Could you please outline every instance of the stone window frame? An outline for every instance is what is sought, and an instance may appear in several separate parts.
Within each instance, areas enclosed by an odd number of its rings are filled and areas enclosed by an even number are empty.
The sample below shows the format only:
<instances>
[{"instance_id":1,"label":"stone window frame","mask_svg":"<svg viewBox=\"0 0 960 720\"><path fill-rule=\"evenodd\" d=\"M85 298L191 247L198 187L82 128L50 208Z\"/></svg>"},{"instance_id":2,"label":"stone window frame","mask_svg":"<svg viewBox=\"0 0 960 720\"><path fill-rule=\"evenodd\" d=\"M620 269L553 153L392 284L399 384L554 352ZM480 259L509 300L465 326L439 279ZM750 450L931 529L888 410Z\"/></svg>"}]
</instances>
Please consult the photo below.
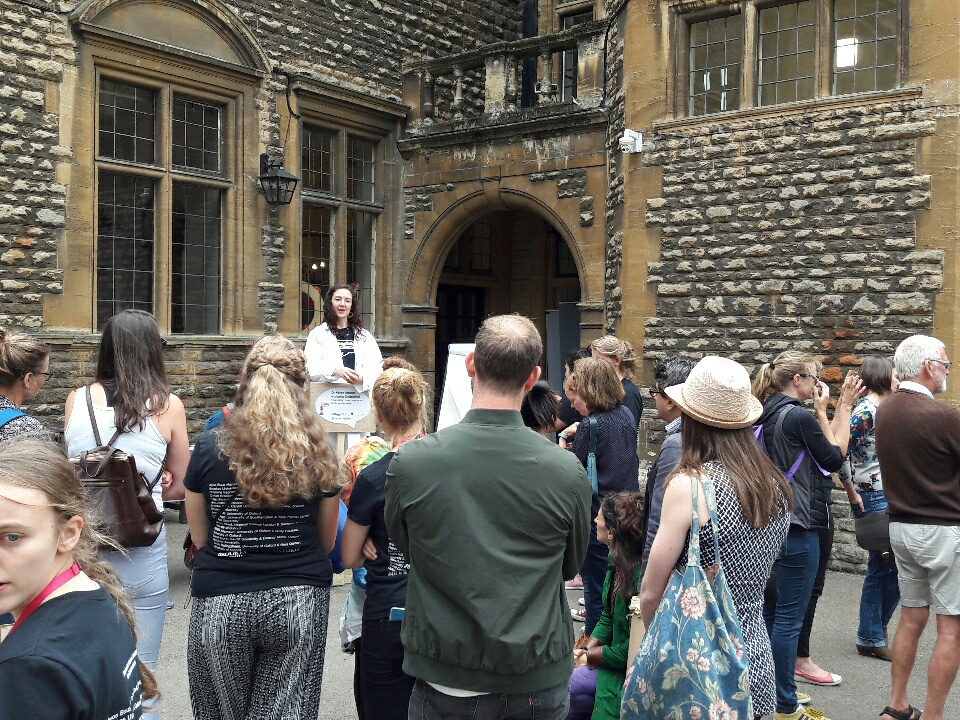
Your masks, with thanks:
<instances>
[{"instance_id":1,"label":"stone window frame","mask_svg":"<svg viewBox=\"0 0 960 720\"><path fill-rule=\"evenodd\" d=\"M377 332L377 308L381 303L383 290L377 278L385 243L379 241L383 236L388 201L384 179L385 139L395 126L391 120L355 107L343 112L335 102L328 107L321 98L304 93L300 96L299 109L302 116L297 128L297 157L301 158L305 128L333 134L332 190L327 191L301 186L299 211L297 215L296 246L298 281L301 291L297 305L302 319L304 312L302 305L304 295L310 295L316 308L314 318L308 323L299 322L299 332L304 335L322 322L322 294L307 287L302 274L304 251L302 227L305 205L323 206L331 210L330 266L328 276L330 285L348 283L349 244L348 231L350 213L362 213L374 216L370 274L372 286L369 290L369 298L360 303L364 326L372 332ZM374 143L374 199L369 202L349 197L348 151L350 137Z\"/></svg>"},{"instance_id":2,"label":"stone window frame","mask_svg":"<svg viewBox=\"0 0 960 720\"><path fill-rule=\"evenodd\" d=\"M688 112L690 35L692 23L739 14L742 20L741 37L742 57L740 83L740 106L726 112L743 111L776 106L760 104L758 88L759 10L794 3L799 0L668 0L671 10L674 45L674 113L676 117L709 117L718 114L692 115ZM815 50L815 89L813 99L792 102L809 102L844 96L833 94L834 77L833 58L834 27L833 14L834 0L811 0L815 4L817 35ZM907 77L906 66L909 39L907 35L908 0L898 0L898 54L896 83L894 87L880 92L896 91L902 88Z\"/></svg>"},{"instance_id":3,"label":"stone window frame","mask_svg":"<svg viewBox=\"0 0 960 720\"><path fill-rule=\"evenodd\" d=\"M64 270L64 296L49 298L45 305L45 322L49 325L98 331L96 268L98 205L98 175L102 171L138 176L154 182L154 276L153 313L163 334L172 333L173 184L182 182L218 189L221 193L220 321L217 336L244 332L244 317L255 312L244 290L249 272L244 256L245 207L255 204L255 186L242 180L257 173L246 143L255 137L247 128L255 126L254 90L259 80L258 71L129 42L124 38L85 31L75 83L75 128L73 151L75 161L69 173L68 221L59 250L59 264ZM102 77L152 89L157 92L156 145L154 163L138 163L98 156L99 92ZM219 173L172 166L172 109L174 95L218 105L221 109L221 161ZM189 337L192 333L176 333L179 338Z\"/></svg>"}]
</instances>

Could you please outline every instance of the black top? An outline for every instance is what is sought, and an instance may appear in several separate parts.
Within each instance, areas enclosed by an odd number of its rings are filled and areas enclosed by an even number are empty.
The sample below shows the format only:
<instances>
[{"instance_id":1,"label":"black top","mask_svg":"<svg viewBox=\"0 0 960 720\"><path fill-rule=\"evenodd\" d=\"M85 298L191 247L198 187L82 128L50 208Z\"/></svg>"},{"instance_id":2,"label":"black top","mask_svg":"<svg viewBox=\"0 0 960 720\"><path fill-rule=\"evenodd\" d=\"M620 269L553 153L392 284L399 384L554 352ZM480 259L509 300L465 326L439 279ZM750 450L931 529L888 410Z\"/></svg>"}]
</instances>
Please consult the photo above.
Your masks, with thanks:
<instances>
[{"instance_id":1,"label":"black top","mask_svg":"<svg viewBox=\"0 0 960 720\"><path fill-rule=\"evenodd\" d=\"M790 522L806 529L829 528L831 519L828 507L832 488L832 476L821 473L818 466L829 473L837 472L843 464L844 452L827 439L815 415L802 408L799 400L781 393L776 393L768 399L757 423L763 425L763 444L772 461L784 472L788 472L802 450L805 455L791 482L794 498ZM784 415L780 436L776 436L776 422L779 412L788 405L791 409Z\"/></svg>"},{"instance_id":2,"label":"black top","mask_svg":"<svg viewBox=\"0 0 960 720\"><path fill-rule=\"evenodd\" d=\"M583 418L582 414L573 407L569 399L564 393L561 403L559 418L564 422L566 426L572 425L573 423L580 422Z\"/></svg>"},{"instance_id":3,"label":"black top","mask_svg":"<svg viewBox=\"0 0 960 720\"><path fill-rule=\"evenodd\" d=\"M632 413L638 426L642 417L643 407L643 400L638 387L629 379L623 378L622 385L625 392L625 396L622 402Z\"/></svg>"},{"instance_id":4,"label":"black top","mask_svg":"<svg viewBox=\"0 0 960 720\"><path fill-rule=\"evenodd\" d=\"M305 586L328 587L332 582L331 564L321 545L317 526L321 494L307 500L297 499L279 508L251 508L246 505L241 494L236 494L237 486L235 477L217 446L217 431L207 431L197 440L183 483L187 489L205 495L207 515L212 525L207 543L198 553L191 582L192 594L198 598L257 591L286 586ZM327 496L335 496L340 490L335 490ZM212 519L220 513L215 524Z\"/></svg>"},{"instance_id":5,"label":"black top","mask_svg":"<svg viewBox=\"0 0 960 720\"><path fill-rule=\"evenodd\" d=\"M38 718L46 720L106 720L110 718L141 719L141 677L133 635L112 596L101 588L93 591L72 592L51 599L44 603L0 645L0 718L7 720Z\"/></svg>"},{"instance_id":6,"label":"black top","mask_svg":"<svg viewBox=\"0 0 960 720\"><path fill-rule=\"evenodd\" d=\"M367 588L367 595L363 610L363 618L367 620L381 620L388 619L391 607L405 607L408 575L410 566L406 557L389 538L384 519L385 489L387 469L395 453L390 452L362 470L357 479L351 497L348 518L360 525L369 527L369 536L376 546L378 556L376 561L365 561Z\"/></svg>"},{"instance_id":7,"label":"black top","mask_svg":"<svg viewBox=\"0 0 960 720\"><path fill-rule=\"evenodd\" d=\"M355 371L356 360L355 351L355 343L356 333L353 327L349 326L345 328L334 328L333 333L338 343L341 353L343 366Z\"/></svg>"}]
</instances>

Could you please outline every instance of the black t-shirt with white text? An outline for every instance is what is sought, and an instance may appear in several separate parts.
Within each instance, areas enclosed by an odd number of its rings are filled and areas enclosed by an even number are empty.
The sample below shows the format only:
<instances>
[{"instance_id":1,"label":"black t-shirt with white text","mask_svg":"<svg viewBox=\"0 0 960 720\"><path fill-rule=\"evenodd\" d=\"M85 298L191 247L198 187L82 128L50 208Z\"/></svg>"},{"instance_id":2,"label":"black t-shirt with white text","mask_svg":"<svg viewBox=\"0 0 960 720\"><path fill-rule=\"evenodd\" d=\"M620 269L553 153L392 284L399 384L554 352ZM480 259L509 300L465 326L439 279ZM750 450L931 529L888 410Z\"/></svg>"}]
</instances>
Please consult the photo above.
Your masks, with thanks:
<instances>
[{"instance_id":1,"label":"black t-shirt with white text","mask_svg":"<svg viewBox=\"0 0 960 720\"><path fill-rule=\"evenodd\" d=\"M141 678L133 635L114 598L101 588L93 591L69 592L46 601L0 644L0 717L4 720L138 720L142 717Z\"/></svg>"},{"instance_id":2,"label":"black t-shirt with white text","mask_svg":"<svg viewBox=\"0 0 960 720\"><path fill-rule=\"evenodd\" d=\"M338 343L341 353L343 367L353 370L356 369L355 345L356 333L355 328L349 327L344 328L337 328L332 331Z\"/></svg>"},{"instance_id":3,"label":"black t-shirt with white text","mask_svg":"<svg viewBox=\"0 0 960 720\"><path fill-rule=\"evenodd\" d=\"M281 507L251 508L245 504L227 460L217 449L217 431L208 431L198 438L184 480L186 489L204 495L211 527L207 544L198 553L191 581L191 590L194 597L209 597L258 591L287 586L329 587L332 583L332 566L321 545L317 525L321 495L307 500L295 499ZM330 496L338 494L336 489Z\"/></svg>"},{"instance_id":4,"label":"black t-shirt with white text","mask_svg":"<svg viewBox=\"0 0 960 720\"><path fill-rule=\"evenodd\" d=\"M367 593L363 611L364 620L387 620L391 607L405 607L407 583L409 571L409 562L403 553L390 541L384 520L385 486L387 469L396 453L390 452L362 470L358 476L351 495L348 518L360 525L369 527L369 536L376 546L378 557L375 561L365 560L366 571Z\"/></svg>"}]
</instances>

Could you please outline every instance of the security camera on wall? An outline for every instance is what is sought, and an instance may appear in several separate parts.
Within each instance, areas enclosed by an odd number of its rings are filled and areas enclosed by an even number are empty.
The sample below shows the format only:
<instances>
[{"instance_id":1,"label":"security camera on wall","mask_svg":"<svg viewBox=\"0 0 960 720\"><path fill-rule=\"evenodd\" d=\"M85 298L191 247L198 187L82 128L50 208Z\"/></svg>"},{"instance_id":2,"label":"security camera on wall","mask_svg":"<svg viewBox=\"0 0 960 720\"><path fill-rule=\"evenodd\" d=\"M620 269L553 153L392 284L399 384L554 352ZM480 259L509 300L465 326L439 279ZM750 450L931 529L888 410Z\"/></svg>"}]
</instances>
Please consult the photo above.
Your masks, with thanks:
<instances>
[{"instance_id":1,"label":"security camera on wall","mask_svg":"<svg viewBox=\"0 0 960 720\"><path fill-rule=\"evenodd\" d=\"M619 139L619 147L621 152L625 154L631 154L641 152L643 145L643 133L625 128L623 135Z\"/></svg>"}]
</instances>

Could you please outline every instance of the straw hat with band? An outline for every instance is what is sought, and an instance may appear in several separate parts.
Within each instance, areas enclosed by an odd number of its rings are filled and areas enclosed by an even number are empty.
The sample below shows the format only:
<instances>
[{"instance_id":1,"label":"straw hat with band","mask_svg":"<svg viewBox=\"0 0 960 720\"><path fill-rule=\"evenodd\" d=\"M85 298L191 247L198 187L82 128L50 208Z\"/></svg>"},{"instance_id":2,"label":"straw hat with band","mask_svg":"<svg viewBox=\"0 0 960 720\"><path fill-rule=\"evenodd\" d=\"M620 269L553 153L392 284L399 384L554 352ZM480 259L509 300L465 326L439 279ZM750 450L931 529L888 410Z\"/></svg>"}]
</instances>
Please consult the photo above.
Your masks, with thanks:
<instances>
[{"instance_id":1,"label":"straw hat with band","mask_svg":"<svg viewBox=\"0 0 960 720\"><path fill-rule=\"evenodd\" d=\"M763 412L763 406L752 393L749 375L744 367L735 361L717 356L706 356L697 363L684 383L667 387L664 392L688 415L698 421L710 426L725 429L738 429L753 425Z\"/></svg>"}]
</instances>

